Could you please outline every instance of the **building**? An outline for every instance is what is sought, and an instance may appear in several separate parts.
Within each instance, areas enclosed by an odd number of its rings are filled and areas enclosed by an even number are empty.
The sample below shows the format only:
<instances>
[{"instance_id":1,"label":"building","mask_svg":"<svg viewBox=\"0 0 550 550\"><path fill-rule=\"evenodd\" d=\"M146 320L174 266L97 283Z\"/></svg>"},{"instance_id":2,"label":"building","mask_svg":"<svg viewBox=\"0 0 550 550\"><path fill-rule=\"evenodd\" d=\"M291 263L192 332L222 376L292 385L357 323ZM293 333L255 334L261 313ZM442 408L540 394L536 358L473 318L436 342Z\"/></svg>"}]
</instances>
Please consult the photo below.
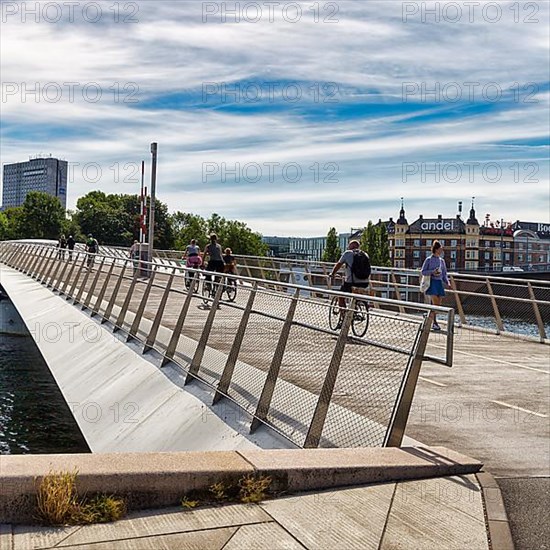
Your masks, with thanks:
<instances>
[{"instance_id":1,"label":"building","mask_svg":"<svg viewBox=\"0 0 550 550\"><path fill-rule=\"evenodd\" d=\"M473 201L468 218L464 221L461 215L461 202L459 206L459 213L454 217L425 218L421 215L409 225L402 204L398 220L378 221L385 224L388 232L390 255L393 267L419 269L426 257L430 255L433 241L437 239L442 244L447 265L450 270L481 271L500 271L507 266L516 266L525 270L550 269L550 224L517 221L513 224L502 220L492 223L488 214L482 226L477 219Z\"/></svg>"},{"instance_id":2,"label":"building","mask_svg":"<svg viewBox=\"0 0 550 550\"><path fill-rule=\"evenodd\" d=\"M288 256L290 249L290 238L288 237L266 236L262 236L262 241L269 246L269 255L276 257L284 257Z\"/></svg>"},{"instance_id":3,"label":"building","mask_svg":"<svg viewBox=\"0 0 550 550\"><path fill-rule=\"evenodd\" d=\"M2 205L3 209L20 206L24 203L27 194L32 191L40 191L58 197L65 210L67 206L67 180L68 162L49 157L51 158L37 158L25 162L3 165L3 184Z\"/></svg>"},{"instance_id":4,"label":"building","mask_svg":"<svg viewBox=\"0 0 550 550\"><path fill-rule=\"evenodd\" d=\"M320 261L326 246L327 236L319 237L290 238L289 249L289 253L312 261ZM338 235L339 246L342 251L346 250L350 239L351 233L342 233Z\"/></svg>"}]
</instances>

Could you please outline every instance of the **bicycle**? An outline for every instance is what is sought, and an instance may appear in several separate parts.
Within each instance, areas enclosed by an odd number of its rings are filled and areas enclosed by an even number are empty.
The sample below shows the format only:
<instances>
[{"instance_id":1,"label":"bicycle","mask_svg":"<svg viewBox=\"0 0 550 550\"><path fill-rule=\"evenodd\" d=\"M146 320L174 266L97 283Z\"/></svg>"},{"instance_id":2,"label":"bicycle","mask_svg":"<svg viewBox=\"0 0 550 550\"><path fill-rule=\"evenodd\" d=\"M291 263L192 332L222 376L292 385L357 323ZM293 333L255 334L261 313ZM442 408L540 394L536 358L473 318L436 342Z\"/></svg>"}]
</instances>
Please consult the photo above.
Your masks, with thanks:
<instances>
[{"instance_id":1,"label":"bicycle","mask_svg":"<svg viewBox=\"0 0 550 550\"><path fill-rule=\"evenodd\" d=\"M202 299L205 306L209 305L209 302L214 300L217 289L217 284L222 284L223 286L221 299L225 294L228 302L234 302L236 298L237 292L236 280L223 277L213 283L211 280L204 280L202 286Z\"/></svg>"},{"instance_id":2,"label":"bicycle","mask_svg":"<svg viewBox=\"0 0 550 550\"><path fill-rule=\"evenodd\" d=\"M365 300L357 299L355 303L355 308L353 315L351 326L353 334L357 337L363 337L367 331L369 323L369 309L368 304ZM342 321L346 311L345 309L341 316L341 309L338 296L333 296L330 304L329 313L329 325L332 331L338 331L341 327L341 319ZM356 288L351 291L355 294L367 294L364 292L358 292L359 289ZM346 309L349 302L346 298Z\"/></svg>"}]
</instances>

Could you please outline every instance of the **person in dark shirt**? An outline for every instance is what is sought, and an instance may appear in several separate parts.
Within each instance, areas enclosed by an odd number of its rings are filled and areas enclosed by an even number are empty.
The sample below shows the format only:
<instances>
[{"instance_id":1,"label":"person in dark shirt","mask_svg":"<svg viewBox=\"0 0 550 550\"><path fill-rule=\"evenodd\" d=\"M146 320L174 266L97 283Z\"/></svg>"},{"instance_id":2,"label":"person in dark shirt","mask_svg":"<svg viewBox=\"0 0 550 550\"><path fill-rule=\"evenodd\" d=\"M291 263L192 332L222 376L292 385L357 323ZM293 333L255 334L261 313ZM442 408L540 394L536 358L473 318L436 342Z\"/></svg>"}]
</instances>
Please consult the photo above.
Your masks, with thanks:
<instances>
[{"instance_id":1,"label":"person in dark shirt","mask_svg":"<svg viewBox=\"0 0 550 550\"><path fill-rule=\"evenodd\" d=\"M205 248L203 257L205 261L208 255L209 259L206 267L207 271L222 273L224 272L224 267L223 254L221 245L217 241L217 235L213 233L210 237L210 242ZM209 282L212 278L208 275L206 277ZM216 277L216 282L220 281L218 277Z\"/></svg>"},{"instance_id":2,"label":"person in dark shirt","mask_svg":"<svg viewBox=\"0 0 550 550\"><path fill-rule=\"evenodd\" d=\"M67 245L69 253L69 260L72 260L72 257L73 251L75 247L76 242L72 235L70 235L67 240Z\"/></svg>"}]
</instances>

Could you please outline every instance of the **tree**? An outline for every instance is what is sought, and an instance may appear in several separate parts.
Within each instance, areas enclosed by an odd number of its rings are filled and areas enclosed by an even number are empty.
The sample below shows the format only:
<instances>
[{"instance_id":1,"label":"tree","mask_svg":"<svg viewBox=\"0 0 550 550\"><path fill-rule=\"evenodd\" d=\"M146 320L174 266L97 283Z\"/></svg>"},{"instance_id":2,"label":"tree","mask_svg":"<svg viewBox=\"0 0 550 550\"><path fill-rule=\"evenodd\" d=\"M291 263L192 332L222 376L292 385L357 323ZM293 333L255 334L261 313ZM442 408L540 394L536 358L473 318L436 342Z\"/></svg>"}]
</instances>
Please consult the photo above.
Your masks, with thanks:
<instances>
[{"instance_id":1,"label":"tree","mask_svg":"<svg viewBox=\"0 0 550 550\"><path fill-rule=\"evenodd\" d=\"M374 264L386 267L391 267L390 251L387 228L385 224L381 223L378 227L378 231L379 243L378 247L379 249L379 264Z\"/></svg>"},{"instance_id":2,"label":"tree","mask_svg":"<svg viewBox=\"0 0 550 550\"><path fill-rule=\"evenodd\" d=\"M333 263L338 261L342 254L341 248L339 246L338 239L338 235L335 228L331 227L327 235L326 242L326 246L322 256L322 261L327 262Z\"/></svg>"},{"instance_id":3,"label":"tree","mask_svg":"<svg viewBox=\"0 0 550 550\"><path fill-rule=\"evenodd\" d=\"M5 222L4 229L3 228L4 234L0 235L0 239L5 240L14 240L23 238L22 233L23 208L20 206L18 207L12 207L5 210L0 214L4 218Z\"/></svg>"},{"instance_id":4,"label":"tree","mask_svg":"<svg viewBox=\"0 0 550 550\"><path fill-rule=\"evenodd\" d=\"M229 246L234 254L246 255L263 256L267 255L269 249L268 245L263 242L260 234L252 231L244 222L233 220L227 220L215 212L207 221L208 233L215 233L218 237L218 241L224 249Z\"/></svg>"},{"instance_id":5,"label":"tree","mask_svg":"<svg viewBox=\"0 0 550 550\"><path fill-rule=\"evenodd\" d=\"M96 239L102 243L117 246L130 246L139 235L140 211L140 201L138 195L116 194L107 195L100 191L93 191L77 200L77 211L74 216L82 231L86 235L92 233ZM157 199L155 203L155 239L154 244L155 248L166 249L172 248L174 244L174 237L170 218L166 205Z\"/></svg>"},{"instance_id":6,"label":"tree","mask_svg":"<svg viewBox=\"0 0 550 550\"><path fill-rule=\"evenodd\" d=\"M208 226L206 220L200 216L195 214L179 212L179 211L171 215L171 224L173 229L175 245L177 249L184 250L192 239L195 239L202 251L208 242L207 230L208 232Z\"/></svg>"},{"instance_id":7,"label":"tree","mask_svg":"<svg viewBox=\"0 0 550 550\"><path fill-rule=\"evenodd\" d=\"M61 233L65 219L65 212L58 198L42 192L31 191L27 194L22 207L22 215L20 227L21 233L21 238L58 239Z\"/></svg>"}]
</instances>

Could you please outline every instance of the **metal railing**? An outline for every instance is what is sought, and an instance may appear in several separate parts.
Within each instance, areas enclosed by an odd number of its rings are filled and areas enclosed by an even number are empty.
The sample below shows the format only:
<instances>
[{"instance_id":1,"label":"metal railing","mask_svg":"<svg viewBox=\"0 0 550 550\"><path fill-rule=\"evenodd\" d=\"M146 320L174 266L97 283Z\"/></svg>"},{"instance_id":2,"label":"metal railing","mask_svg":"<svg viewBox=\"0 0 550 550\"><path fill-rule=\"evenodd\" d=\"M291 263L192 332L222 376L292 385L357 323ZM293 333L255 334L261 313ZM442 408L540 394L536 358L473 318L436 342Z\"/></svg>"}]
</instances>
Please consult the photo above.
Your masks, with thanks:
<instances>
[{"instance_id":1,"label":"metal railing","mask_svg":"<svg viewBox=\"0 0 550 550\"><path fill-rule=\"evenodd\" d=\"M204 275L171 262L135 263L121 254L93 255L93 267L88 264L90 256L77 248L70 259L53 247L28 243L0 242L0 262L30 276L100 319L102 323L142 343L144 353L155 349L162 357L162 365L175 364L184 372L186 383L199 381L212 388L215 402L227 398L251 418L251 431L265 424L299 447L364 446L397 445L401 443L417 380L430 334L430 312L446 317L448 330L446 354L440 361L450 364L452 359L453 310L381 298L324 291L322 299L311 295L309 287L279 282L277 289L269 288L264 280L248 277L226 276L236 283L237 295L232 303L223 299L227 284L214 284L214 295L203 295L198 282ZM330 301L344 296L349 302L344 309L341 326L331 330L328 316L338 314L338 308ZM369 302L368 328L364 334L355 329L364 320L364 300ZM193 275L191 290L186 290L185 276Z\"/></svg>"},{"instance_id":2,"label":"metal railing","mask_svg":"<svg viewBox=\"0 0 550 550\"><path fill-rule=\"evenodd\" d=\"M498 334L519 334L538 339L541 343L546 343L550 329L550 281L524 279L503 276L449 273L450 287L447 291L442 305L454 309L459 326L482 330L488 330ZM240 272L250 276L276 282L287 282L309 286L314 296L318 289L330 289L329 275L334 264L319 262L269 257L237 256ZM415 302L424 302L425 297L419 290L421 274L419 270L403 269L373 266L371 278L371 293L375 296ZM161 261L174 261L181 253L174 251L155 251ZM343 280L341 276L337 282L342 285Z\"/></svg>"}]
</instances>

